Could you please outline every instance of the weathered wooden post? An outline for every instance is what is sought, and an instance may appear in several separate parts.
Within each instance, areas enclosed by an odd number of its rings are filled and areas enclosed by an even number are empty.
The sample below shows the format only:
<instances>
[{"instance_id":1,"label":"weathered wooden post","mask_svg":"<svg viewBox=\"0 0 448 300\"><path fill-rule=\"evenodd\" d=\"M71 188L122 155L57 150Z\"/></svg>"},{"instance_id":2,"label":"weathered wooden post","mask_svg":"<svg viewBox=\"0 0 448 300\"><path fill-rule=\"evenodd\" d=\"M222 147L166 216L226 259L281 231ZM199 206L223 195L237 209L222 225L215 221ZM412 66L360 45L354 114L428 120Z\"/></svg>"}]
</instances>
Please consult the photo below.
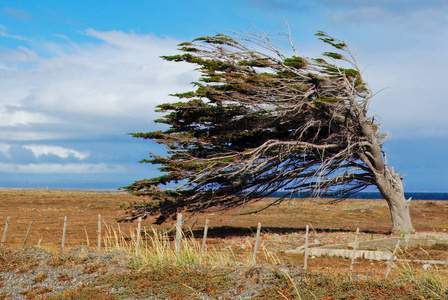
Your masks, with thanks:
<instances>
[{"instance_id":1,"label":"weathered wooden post","mask_svg":"<svg viewBox=\"0 0 448 300\"><path fill-rule=\"evenodd\" d=\"M359 228L357 228L356 232L354 248L353 249L352 258L351 263L350 272L353 272L356 256L356 253L358 245Z\"/></svg>"},{"instance_id":2,"label":"weathered wooden post","mask_svg":"<svg viewBox=\"0 0 448 300\"><path fill-rule=\"evenodd\" d=\"M102 250L101 249L101 214L98 214L98 229L97 233L98 237L98 251Z\"/></svg>"},{"instance_id":3,"label":"weathered wooden post","mask_svg":"<svg viewBox=\"0 0 448 300\"><path fill-rule=\"evenodd\" d=\"M24 241L22 245L22 250L25 249L25 246L29 236L29 234L31 230L32 226L34 222L34 218L31 222L25 237Z\"/></svg>"},{"instance_id":4,"label":"weathered wooden post","mask_svg":"<svg viewBox=\"0 0 448 300\"><path fill-rule=\"evenodd\" d=\"M391 271L393 264L394 258L395 260L396 253L400 245L401 239L401 237L397 242L397 243L393 252L387 264L387 268L385 274L386 279L389 275Z\"/></svg>"},{"instance_id":5,"label":"weathered wooden post","mask_svg":"<svg viewBox=\"0 0 448 300\"><path fill-rule=\"evenodd\" d=\"M136 246L136 255L138 255L139 251L141 235L141 226L142 218L140 217L139 216L138 221L137 235Z\"/></svg>"},{"instance_id":6,"label":"weathered wooden post","mask_svg":"<svg viewBox=\"0 0 448 300\"><path fill-rule=\"evenodd\" d=\"M205 250L207 234L208 234L209 219L206 219L206 223L204 228L204 232L202 244L201 251L200 260L200 264L202 264L203 260L203 258Z\"/></svg>"},{"instance_id":7,"label":"weathered wooden post","mask_svg":"<svg viewBox=\"0 0 448 300\"><path fill-rule=\"evenodd\" d=\"M254 264L256 263L256 259L259 245L259 242L261 230L261 223L258 223L257 233L256 236L256 240L254 249L253 260Z\"/></svg>"},{"instance_id":8,"label":"weathered wooden post","mask_svg":"<svg viewBox=\"0 0 448 300\"><path fill-rule=\"evenodd\" d=\"M66 237L67 219L67 216L65 216L64 219L63 234L62 239L61 252L65 251L64 250Z\"/></svg>"},{"instance_id":9,"label":"weathered wooden post","mask_svg":"<svg viewBox=\"0 0 448 300\"><path fill-rule=\"evenodd\" d=\"M6 221L3 234L1 242L1 246L3 246L5 242L6 238L6 235L10 219L10 217L8 216Z\"/></svg>"},{"instance_id":10,"label":"weathered wooden post","mask_svg":"<svg viewBox=\"0 0 448 300\"><path fill-rule=\"evenodd\" d=\"M305 271L307 269L308 265L307 260L308 262L308 252L309 236L309 225L306 225L306 231L305 244L304 267Z\"/></svg>"},{"instance_id":11,"label":"weathered wooden post","mask_svg":"<svg viewBox=\"0 0 448 300\"><path fill-rule=\"evenodd\" d=\"M182 215L180 212L177 216L176 232L175 245L175 251L177 255L179 255L181 250L182 232Z\"/></svg>"}]
</instances>

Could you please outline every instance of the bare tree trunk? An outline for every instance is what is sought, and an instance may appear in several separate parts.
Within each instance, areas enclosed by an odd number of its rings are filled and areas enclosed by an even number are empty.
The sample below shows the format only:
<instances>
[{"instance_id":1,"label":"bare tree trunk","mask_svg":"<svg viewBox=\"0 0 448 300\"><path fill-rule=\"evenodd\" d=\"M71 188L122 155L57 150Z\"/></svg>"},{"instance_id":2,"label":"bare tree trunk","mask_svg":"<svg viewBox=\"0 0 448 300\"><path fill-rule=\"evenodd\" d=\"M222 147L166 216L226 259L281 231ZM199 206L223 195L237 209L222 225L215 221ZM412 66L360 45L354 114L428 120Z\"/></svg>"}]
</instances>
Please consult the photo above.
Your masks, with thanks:
<instances>
[{"instance_id":1,"label":"bare tree trunk","mask_svg":"<svg viewBox=\"0 0 448 300\"><path fill-rule=\"evenodd\" d=\"M392 168L387 168L385 176L377 176L377 186L382 195L387 202L390 210L393 227L391 232L398 233L411 233L415 231L412 225L410 213L410 206L404 195L404 191L401 178Z\"/></svg>"}]
</instances>

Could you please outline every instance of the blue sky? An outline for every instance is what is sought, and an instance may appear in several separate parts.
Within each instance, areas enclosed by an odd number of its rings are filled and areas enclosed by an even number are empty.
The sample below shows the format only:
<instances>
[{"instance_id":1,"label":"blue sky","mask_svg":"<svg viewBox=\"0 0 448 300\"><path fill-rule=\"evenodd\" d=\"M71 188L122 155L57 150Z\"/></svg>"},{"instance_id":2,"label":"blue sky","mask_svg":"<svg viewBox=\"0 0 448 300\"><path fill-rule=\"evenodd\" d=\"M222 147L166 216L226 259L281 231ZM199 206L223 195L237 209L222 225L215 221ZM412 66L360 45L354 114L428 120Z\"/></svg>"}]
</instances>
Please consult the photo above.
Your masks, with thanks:
<instances>
[{"instance_id":1,"label":"blue sky","mask_svg":"<svg viewBox=\"0 0 448 300\"><path fill-rule=\"evenodd\" d=\"M190 84L197 76L190 66L162 61L158 56L176 53L176 44L202 36L228 31L254 31L253 24L265 30L284 25L283 18L289 22L300 55L315 56L329 49L314 37L316 30L322 30L346 41L357 54L359 64L365 68L365 76L376 95L371 106L371 115L377 115L389 137L386 146L389 163L403 173L406 191L448 191L448 133L446 88L448 64L448 2L444 0L374 0L370 1L340 0L258 0L159 1L141 0L127 1L59 0L19 1L5 0L0 3L0 187L102 188L113 189L127 185L136 180L156 176L155 167L136 163L150 152L161 153L162 149L149 142L132 138L126 133L156 130L154 119L159 116L153 112L155 105L175 100L167 94L191 90Z\"/></svg>"}]
</instances>

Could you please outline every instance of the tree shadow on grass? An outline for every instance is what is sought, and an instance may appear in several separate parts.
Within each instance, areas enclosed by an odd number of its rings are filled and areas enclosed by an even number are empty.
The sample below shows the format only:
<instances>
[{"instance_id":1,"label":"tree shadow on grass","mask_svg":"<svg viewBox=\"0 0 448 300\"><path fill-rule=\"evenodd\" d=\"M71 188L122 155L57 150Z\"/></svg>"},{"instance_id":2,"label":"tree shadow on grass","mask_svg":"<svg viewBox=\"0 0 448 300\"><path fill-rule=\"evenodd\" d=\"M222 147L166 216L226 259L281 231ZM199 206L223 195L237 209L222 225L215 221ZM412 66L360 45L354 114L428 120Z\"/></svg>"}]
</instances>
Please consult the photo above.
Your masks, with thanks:
<instances>
[{"instance_id":1,"label":"tree shadow on grass","mask_svg":"<svg viewBox=\"0 0 448 300\"><path fill-rule=\"evenodd\" d=\"M238 237L251 236L256 235L257 227L244 227L222 226L217 227L209 227L208 230L207 237L214 238L225 238ZM289 228L281 227L262 227L262 232L282 234L295 233L300 232L305 234L306 228L304 227ZM311 229L310 227L310 231L319 232L354 232L353 230L345 229L341 229L317 228ZM203 227L202 229L195 229L190 231L192 232L187 232L187 234L193 234L194 237L198 238L202 238L204 233ZM362 230L363 233L376 234L390 234L390 232L378 231L366 230Z\"/></svg>"}]
</instances>

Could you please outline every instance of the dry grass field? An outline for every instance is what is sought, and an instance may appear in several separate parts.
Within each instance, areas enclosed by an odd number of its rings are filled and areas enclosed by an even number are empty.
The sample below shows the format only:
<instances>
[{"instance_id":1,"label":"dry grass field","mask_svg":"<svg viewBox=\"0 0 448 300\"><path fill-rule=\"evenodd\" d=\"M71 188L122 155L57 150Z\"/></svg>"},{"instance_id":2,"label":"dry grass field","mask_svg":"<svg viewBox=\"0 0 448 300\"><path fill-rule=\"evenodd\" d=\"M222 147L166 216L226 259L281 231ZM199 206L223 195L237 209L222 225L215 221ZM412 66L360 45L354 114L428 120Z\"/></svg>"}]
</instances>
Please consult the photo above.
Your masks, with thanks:
<instances>
[{"instance_id":1,"label":"dry grass field","mask_svg":"<svg viewBox=\"0 0 448 300\"><path fill-rule=\"evenodd\" d=\"M365 240L390 236L391 223L387 206L384 200L349 200L333 205L328 204L326 199L289 199L278 205L253 214L274 199L268 199L223 212L215 209L187 219L183 228L191 228L187 232L200 243L206 218L210 223L207 244L223 261L222 266L250 266L246 271L231 270L243 274L244 288L253 288L261 279L285 287L271 295L273 290L268 288L258 289L261 299L288 299L299 298L297 290L308 289L303 284L312 282L317 290L303 299L316 299L314 295L330 295L337 292L342 294L341 299L358 299L345 296L363 289L373 289L378 297L371 299L390 299L394 293L421 293L420 288L429 289L425 285L420 287L417 274L422 272L421 265L409 264L402 269L393 271L391 276L401 280L404 273L410 277L410 285L394 285L387 291L390 282L383 279L387 264L381 261L357 260L354 272L358 281L354 282L349 275L350 259L330 257L309 258L307 276L299 272L294 281L285 275L276 277L278 272L251 266L250 260L253 252L255 232L258 222L262 223L262 236L257 265L302 269L304 254L291 254L284 251L304 245L304 232L306 224L310 226L310 243L335 244L353 241L356 228L361 230L360 240ZM117 231L130 238L138 227L136 223L117 223L117 219L124 216L125 210L119 206L144 200L126 193L110 192L43 190L30 189L0 189L0 235L2 234L6 218L10 218L4 249L20 249L31 221L35 219L26 246L45 250L57 254L61 246L64 217L68 218L66 250L82 245L90 245L92 249L96 249L97 237L98 213L102 216L104 234L108 229L111 236ZM420 201L412 201L411 212L416 232L446 232L448 228L448 201ZM406 255L421 259L445 260L448 255L448 245L444 246L408 249ZM437 270L436 277L422 277L424 284L438 285L436 293L443 295L448 289L445 285L448 277L446 270ZM180 269L162 266L166 276L202 276L194 270L186 271L185 266ZM171 229L174 225L174 220L159 226L152 225L154 219L148 218L141 223L145 231ZM109 284L123 285L122 289L131 289L129 275L102 278ZM223 291L229 276L218 273L216 278L224 281L217 284L212 277L208 282L217 291L207 294L217 296ZM327 285L332 282L349 286L346 290L320 290L321 284ZM135 282L147 280L148 272L155 276L157 269L150 268L136 276ZM183 299L189 293L182 282L176 282L182 292L171 299ZM86 297L81 290L72 290L68 299L82 299ZM2 252L4 261L11 265L14 259L5 257L12 254ZM88 291L90 297L102 292L95 287ZM402 299L434 299L425 297L413 297ZM318 299L340 299L326 296ZM227 251L225 258L220 256L223 251ZM198 287L204 279L198 278ZM122 283L112 283L121 278ZM138 292L129 290L131 296ZM141 285L149 288L149 282ZM194 262L195 258L185 260ZM156 286L159 279L154 279ZM148 240L150 236L142 236Z\"/></svg>"},{"instance_id":2,"label":"dry grass field","mask_svg":"<svg viewBox=\"0 0 448 300\"><path fill-rule=\"evenodd\" d=\"M317 239L325 243L339 243L353 240L353 231L359 228L362 233L361 238L368 239L389 234L391 224L387 204L382 200L355 200L351 199L335 204L328 204L328 199L289 199L278 205L257 213L251 213L260 209L274 199L268 199L223 212L217 210L208 212L189 218L185 216L185 228L190 228L196 238L201 238L205 219L209 219L210 225L208 236L212 244L223 243L235 245L242 249L252 247L248 239L254 236L258 222L262 223L262 229L266 243L278 251L292 249L303 243L303 233L307 224L312 228L311 239ZM129 235L131 230L135 230L137 226L136 222L116 222L119 218L126 215L122 205L145 200L127 193L109 192L46 190L30 189L0 189L0 233L2 233L6 219L10 219L5 245L12 249L21 247L30 223L34 219L27 246L36 246L55 251L61 246L64 217L68 218L66 241L66 248L89 244L93 246L97 244L98 213L102 216L104 230L108 226ZM443 201L412 201L411 212L416 232L446 232L448 228L448 203ZM151 232L152 227L158 230L168 229L174 227L174 220L159 226L153 224L154 219L149 218L142 221L142 227Z\"/></svg>"},{"instance_id":3,"label":"dry grass field","mask_svg":"<svg viewBox=\"0 0 448 300\"><path fill-rule=\"evenodd\" d=\"M0 189L0 226L2 230L8 215L10 219L6 243L9 247L20 247L31 221L35 219L27 245L34 246L38 244L43 247L57 247L61 243L64 216L68 217L67 246L87 244L87 234L91 244L96 242L98 214L102 216L103 222L110 226L117 226L117 219L126 215L120 206L135 202L143 201L143 199L126 193L79 191ZM251 213L266 205L272 198L223 212L213 210L188 219L185 226L192 226L193 231L199 235L207 217L210 221L209 237L225 237L253 235L258 222L262 223L264 232L283 234L303 231L307 224L317 232L335 232L354 231L359 227L361 232L375 234L388 234L392 227L387 206L384 200L347 200L334 205L327 204L327 199L289 199L278 205L257 213ZM412 201L411 212L416 231L444 232L448 231L448 202L440 201ZM143 220L143 226L159 229L171 228L174 224L174 220L157 227L152 224L154 219ZM119 225L124 233L136 228L135 223L122 222Z\"/></svg>"},{"instance_id":4,"label":"dry grass field","mask_svg":"<svg viewBox=\"0 0 448 300\"><path fill-rule=\"evenodd\" d=\"M26 245L35 247L38 243L44 248L57 248L61 243L64 220L65 215L68 219L67 234L67 247L85 244L87 243L86 231L91 241L95 243L99 213L105 222L111 224L116 223L115 219L123 215L123 211L119 205L135 200L133 196L122 193L104 193L81 191L26 190L8 189L0 189L0 219L2 223L2 228L8 216L10 217L7 236L5 244L12 248L21 246L31 221L35 219ZM132 224L122 224L124 231Z\"/></svg>"}]
</instances>

